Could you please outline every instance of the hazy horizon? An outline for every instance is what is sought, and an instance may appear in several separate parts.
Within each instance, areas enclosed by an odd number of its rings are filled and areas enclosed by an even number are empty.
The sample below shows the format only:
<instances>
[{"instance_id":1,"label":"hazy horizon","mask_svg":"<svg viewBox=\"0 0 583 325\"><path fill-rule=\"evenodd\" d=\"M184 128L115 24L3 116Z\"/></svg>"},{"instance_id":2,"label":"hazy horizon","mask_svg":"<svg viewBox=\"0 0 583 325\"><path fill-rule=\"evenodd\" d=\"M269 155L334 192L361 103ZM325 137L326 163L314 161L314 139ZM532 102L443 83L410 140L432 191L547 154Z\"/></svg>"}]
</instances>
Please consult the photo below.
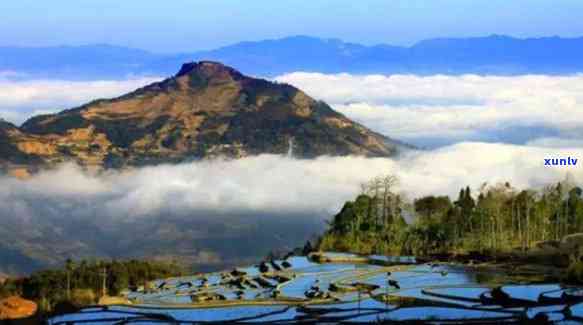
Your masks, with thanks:
<instances>
[{"instance_id":1,"label":"hazy horizon","mask_svg":"<svg viewBox=\"0 0 583 325\"><path fill-rule=\"evenodd\" d=\"M166 51L161 52L147 47L130 46L117 43L97 42L59 43L41 45L31 44L14 44L10 43L4 44L0 44L0 47L11 48L63 48L70 47L74 48L89 47L97 47L101 46L108 47L113 47L144 51L152 54L161 55L174 55L185 54L191 52L199 52L210 51L246 43L277 41L296 38L307 38L323 40L336 40L346 43L362 45L367 47L382 46L392 46L406 48L410 48L423 42L432 40L455 39L476 39L494 37L505 37L518 40L547 39L559 38L565 40L574 40L583 38L583 31L579 34L566 35L550 34L517 35L501 33L482 33L471 35L452 34L448 35L437 34L436 36L418 39L408 43L391 42L391 40L375 42L368 42L357 39L350 40L337 36L323 36L306 33L307 34L288 34L274 37L258 38L244 38L225 43L220 45L201 48L196 48L188 50Z\"/></svg>"},{"instance_id":2,"label":"hazy horizon","mask_svg":"<svg viewBox=\"0 0 583 325\"><path fill-rule=\"evenodd\" d=\"M583 23L579 17L583 4L573 0L547 1L468 1L452 0L437 2L402 0L389 2L376 0L368 1L366 7L350 1L317 1L290 6L285 3L275 3L262 0L246 2L244 6L234 1L174 1L167 3L139 2L135 0L120 2L107 0L73 3L63 0L40 3L30 0L0 3L0 12L4 13L0 28L12 31L3 35L0 46L43 46L97 44L111 44L143 49L160 53L187 52L215 48L238 42L280 38L292 35L309 35L325 38L337 38L366 45L377 44L410 45L421 40L442 37L469 37L502 34L521 38L551 36L571 37L583 34Z\"/></svg>"}]
</instances>

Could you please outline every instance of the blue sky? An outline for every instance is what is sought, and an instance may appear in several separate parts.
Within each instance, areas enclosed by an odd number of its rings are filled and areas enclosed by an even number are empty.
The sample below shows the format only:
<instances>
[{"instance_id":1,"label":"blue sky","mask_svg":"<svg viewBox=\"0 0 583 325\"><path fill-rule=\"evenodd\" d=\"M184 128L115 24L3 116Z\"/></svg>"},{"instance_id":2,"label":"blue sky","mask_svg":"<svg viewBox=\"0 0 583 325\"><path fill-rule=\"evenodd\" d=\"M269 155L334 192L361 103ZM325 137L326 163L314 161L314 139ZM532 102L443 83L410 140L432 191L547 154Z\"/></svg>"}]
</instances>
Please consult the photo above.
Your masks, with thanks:
<instances>
[{"instance_id":1,"label":"blue sky","mask_svg":"<svg viewBox=\"0 0 583 325\"><path fill-rule=\"evenodd\" d=\"M213 48L245 40L256 40L301 34L325 37L333 37L366 44L383 43L407 45L426 38L458 36L482 36L492 34L503 34L521 37L560 35L566 37L583 36L583 1L575 0L371 0L364 1L344 0L281 1L265 0L184 0L154 1L134 0L55 0L49 1L27 0L1 0L0 5L0 45L38 46L43 45L74 45L96 43L105 43L142 48L158 52L171 52Z\"/></svg>"}]
</instances>

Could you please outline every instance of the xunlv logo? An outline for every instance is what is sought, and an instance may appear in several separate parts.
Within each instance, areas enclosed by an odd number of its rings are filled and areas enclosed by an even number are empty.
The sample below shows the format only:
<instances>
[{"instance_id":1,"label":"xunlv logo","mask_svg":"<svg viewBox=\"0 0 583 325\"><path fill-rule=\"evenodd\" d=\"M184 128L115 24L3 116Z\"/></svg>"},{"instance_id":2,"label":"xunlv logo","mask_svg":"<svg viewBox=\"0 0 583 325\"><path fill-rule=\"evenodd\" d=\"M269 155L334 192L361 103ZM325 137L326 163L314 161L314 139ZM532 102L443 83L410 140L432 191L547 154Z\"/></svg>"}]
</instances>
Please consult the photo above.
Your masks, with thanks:
<instances>
[{"instance_id":1,"label":"xunlv logo","mask_svg":"<svg viewBox=\"0 0 583 325\"><path fill-rule=\"evenodd\" d=\"M569 157L565 158L552 158L544 159L545 163L545 166L576 166L578 161L578 159Z\"/></svg>"}]
</instances>

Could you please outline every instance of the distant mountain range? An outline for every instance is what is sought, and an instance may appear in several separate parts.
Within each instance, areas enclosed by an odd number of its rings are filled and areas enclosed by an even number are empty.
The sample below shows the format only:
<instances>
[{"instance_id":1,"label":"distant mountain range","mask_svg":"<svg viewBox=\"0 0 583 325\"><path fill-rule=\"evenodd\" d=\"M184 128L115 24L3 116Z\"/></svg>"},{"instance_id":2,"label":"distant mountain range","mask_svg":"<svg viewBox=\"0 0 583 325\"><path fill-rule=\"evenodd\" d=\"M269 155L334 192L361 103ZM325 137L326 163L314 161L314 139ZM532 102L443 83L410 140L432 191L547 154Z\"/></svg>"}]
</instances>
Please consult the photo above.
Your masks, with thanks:
<instances>
[{"instance_id":1,"label":"distant mountain range","mask_svg":"<svg viewBox=\"0 0 583 325\"><path fill-rule=\"evenodd\" d=\"M568 38L552 37L521 39L505 36L494 35L486 37L466 38L441 38L422 41L410 47L383 45L367 46L335 39L326 39L304 36L296 36L273 40L243 42L213 50L169 55L156 54L136 49L106 45L71 46L32 48L14 47L0 47L0 76L15 78L42 78L75 80L82 79L119 79L131 76L153 75L160 76L171 74L182 62L206 60L220 61L247 74L268 77L295 71L309 71L327 73L345 72L362 74L369 73L398 74L487 74L506 75L529 74L569 74L583 72L583 38Z\"/></svg>"},{"instance_id":2,"label":"distant mountain range","mask_svg":"<svg viewBox=\"0 0 583 325\"><path fill-rule=\"evenodd\" d=\"M19 127L0 120L0 167L9 170L32 170L69 161L98 169L159 164L215 157L236 158L266 153L277 154L292 154L296 157L309 158L324 155L390 156L396 153L399 143L372 131L338 113L323 102L314 100L295 87L246 76L232 68L216 62L204 61L184 64L176 75L117 98L96 100L87 104L55 114L34 116Z\"/></svg>"}]
</instances>

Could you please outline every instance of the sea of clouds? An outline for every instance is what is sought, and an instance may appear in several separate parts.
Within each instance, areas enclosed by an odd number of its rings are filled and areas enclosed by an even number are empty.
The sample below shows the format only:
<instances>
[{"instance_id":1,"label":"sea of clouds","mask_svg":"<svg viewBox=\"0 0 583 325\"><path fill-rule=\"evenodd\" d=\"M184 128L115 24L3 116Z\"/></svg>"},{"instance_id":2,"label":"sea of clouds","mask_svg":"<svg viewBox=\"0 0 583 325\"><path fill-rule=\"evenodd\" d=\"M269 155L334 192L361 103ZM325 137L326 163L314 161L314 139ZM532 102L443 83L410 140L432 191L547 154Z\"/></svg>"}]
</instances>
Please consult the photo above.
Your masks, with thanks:
<instances>
[{"instance_id":1,"label":"sea of clouds","mask_svg":"<svg viewBox=\"0 0 583 325\"><path fill-rule=\"evenodd\" d=\"M456 143L462 141L479 141L533 145L546 147L583 146L583 75L559 76L530 75L511 77L467 75L463 76L365 75L336 74L331 75L298 72L278 77L276 80L294 85L311 95L329 103L337 110L371 128L392 137L406 141L421 147L432 148Z\"/></svg>"},{"instance_id":2,"label":"sea of clouds","mask_svg":"<svg viewBox=\"0 0 583 325\"><path fill-rule=\"evenodd\" d=\"M78 106L99 98L109 98L118 96L159 80L159 78L140 78L117 81L104 80L100 81L73 81L51 80L25 80L17 81L4 77L0 72L0 117L18 125L34 115L53 113Z\"/></svg>"},{"instance_id":3,"label":"sea of clouds","mask_svg":"<svg viewBox=\"0 0 583 325\"><path fill-rule=\"evenodd\" d=\"M352 157L322 157L312 160L301 160L284 156L264 155L236 160L212 161L148 167L125 171L113 171L98 175L86 173L74 165L65 165L58 169L41 173L27 181L8 177L0 178L0 215L20 216L30 220L41 218L45 214L94 218L105 218L113 220L130 220L167 214L180 215L188 214L192 218L202 217L208 211L234 216L253 213L298 215L322 218L334 214L345 200L351 199L358 193L360 184L380 175L392 174L399 178L398 192L411 199L424 195L435 194L455 196L459 189L468 185L477 190L485 181L491 184L508 181L518 188L538 188L569 176L577 182L583 181L583 170L580 166L544 167L544 159L551 157L583 157L583 149L575 147L549 150L542 147L465 142L430 151L411 151L395 159Z\"/></svg>"},{"instance_id":4,"label":"sea of clouds","mask_svg":"<svg viewBox=\"0 0 583 325\"><path fill-rule=\"evenodd\" d=\"M374 130L428 149L410 151L393 158L323 157L313 160L301 160L280 156L266 155L231 161L196 162L173 166L165 165L120 172L113 171L98 175L88 174L71 165L41 173L26 181L5 177L0 179L0 215L27 216L32 220L48 211L56 215L70 215L94 217L95 213L122 219L156 215L175 212L183 212L218 211L225 214L284 212L327 217L337 211L343 202L357 194L360 184L378 175L393 174L401 179L398 190L411 199L428 194L455 195L461 187L468 185L476 189L483 183L510 182L518 187L537 187L560 180L569 174L577 181L583 181L582 161L577 166L559 167L544 166L544 158L583 158L583 76L552 77L548 76L493 77L471 76L357 76L344 74L293 73L275 78L280 82L293 84ZM156 79L137 79L124 81L69 82L65 81L0 81L0 117L18 123L39 112L46 112L81 104L95 98L114 97L151 82ZM50 203L41 210L36 203L41 201Z\"/></svg>"}]
</instances>

